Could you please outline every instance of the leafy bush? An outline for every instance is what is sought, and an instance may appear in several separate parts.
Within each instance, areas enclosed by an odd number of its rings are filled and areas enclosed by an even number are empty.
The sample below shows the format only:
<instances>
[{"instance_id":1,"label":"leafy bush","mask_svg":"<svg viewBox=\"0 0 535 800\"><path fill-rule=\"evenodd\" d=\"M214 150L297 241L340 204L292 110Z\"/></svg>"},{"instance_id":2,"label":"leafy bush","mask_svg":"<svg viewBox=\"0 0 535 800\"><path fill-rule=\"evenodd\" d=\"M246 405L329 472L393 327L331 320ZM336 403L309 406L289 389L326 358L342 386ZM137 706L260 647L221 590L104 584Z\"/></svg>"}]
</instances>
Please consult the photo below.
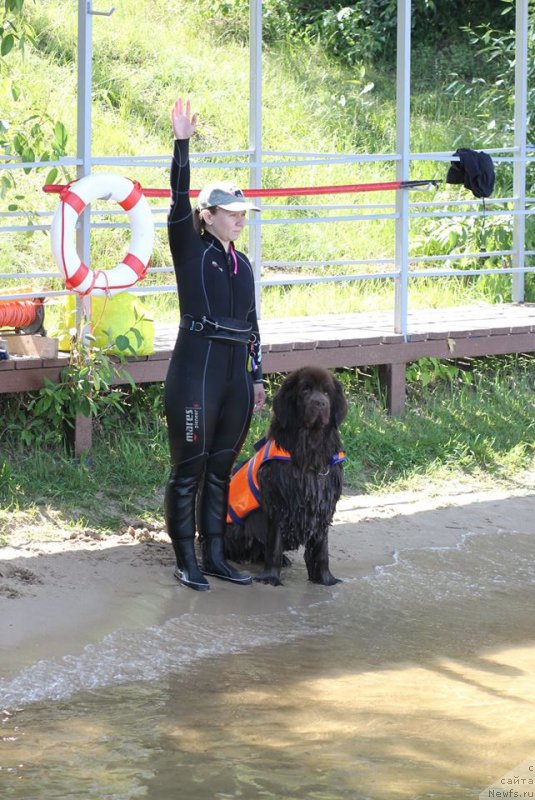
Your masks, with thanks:
<instances>
[{"instance_id":1,"label":"leafy bush","mask_svg":"<svg viewBox=\"0 0 535 800\"><path fill-rule=\"evenodd\" d=\"M453 78L446 91L454 97L464 97L473 101L474 135L482 146L501 146L505 143L512 143L514 134L515 71L516 41L514 26L515 0L502 0L500 11L501 19L499 26L495 18L481 24L467 25L463 29L470 38L471 48L487 61L485 72L468 78L458 71L452 74ZM472 269L480 267L511 266L511 257L488 258L483 262L479 259L462 259L462 252L505 250L512 248L512 226L507 217L464 217L433 222L428 225L417 245L419 254L451 253L457 268ZM527 140L532 141L534 136L533 123L535 107L535 9L531 3L529 7L528 50L528 67ZM499 302L511 300L511 276L485 275L477 279L478 286L488 298ZM512 165L503 162L497 170L495 196L510 196L513 192ZM526 219L526 250L535 248L535 219L528 215ZM526 275L525 300L532 300L534 296L534 283L532 275ZM533 182L533 170L527 169L527 194L531 191L530 186Z\"/></svg>"},{"instance_id":2,"label":"leafy bush","mask_svg":"<svg viewBox=\"0 0 535 800\"><path fill-rule=\"evenodd\" d=\"M7 80L6 85L11 96L11 103L12 118L0 119L0 151L7 155L16 154L25 162L57 160L66 154L68 136L64 124L54 119L45 111L36 108L26 119L14 121L16 117L16 105L21 95L21 90L16 80ZM36 42L34 30L30 23L24 6L25 0L5 0L0 9L0 77L11 74L7 67L7 59L12 57L18 52L23 55L26 48L35 46ZM6 170L0 180L0 199L18 188L13 171ZM57 179L59 172L57 168L49 170L45 183L52 183ZM12 202L8 207L9 212L19 210L19 201L24 200L24 196L19 194L14 198L18 202ZM24 172L29 173L30 168L25 168Z\"/></svg>"},{"instance_id":3,"label":"leafy bush","mask_svg":"<svg viewBox=\"0 0 535 800\"><path fill-rule=\"evenodd\" d=\"M395 55L397 20L397 0L357 0L357 2L333 4L324 0L263 0L263 20L264 40L273 46L288 36L320 41L328 52L351 66L364 61L392 61ZM452 19L464 20L467 26L480 24L484 21L499 27L502 9L491 0L484 2L473 0L452 0L448 4L427 0L412 0L412 29L414 46L424 45L441 47L459 37L459 28L451 24ZM200 12L207 21L216 26L222 36L236 38L245 43L248 39L248 0L207 0L200 4Z\"/></svg>"},{"instance_id":4,"label":"leafy bush","mask_svg":"<svg viewBox=\"0 0 535 800\"><path fill-rule=\"evenodd\" d=\"M468 80L457 73L452 74L453 80L446 91L453 95L477 96L473 113L482 126L479 138L485 146L499 146L504 142L511 141L514 133L514 111L515 93L514 89L516 48L515 23L514 17L515 0L502 0L502 21L500 26L491 20L479 24L466 26L463 30L469 35L471 47L476 50L485 58L487 65L487 75L473 76ZM528 119L528 142L533 140L533 122L535 106L535 8L530 2L529 11L527 75L528 95L527 111ZM504 30L506 22L509 26Z\"/></svg>"}]
</instances>

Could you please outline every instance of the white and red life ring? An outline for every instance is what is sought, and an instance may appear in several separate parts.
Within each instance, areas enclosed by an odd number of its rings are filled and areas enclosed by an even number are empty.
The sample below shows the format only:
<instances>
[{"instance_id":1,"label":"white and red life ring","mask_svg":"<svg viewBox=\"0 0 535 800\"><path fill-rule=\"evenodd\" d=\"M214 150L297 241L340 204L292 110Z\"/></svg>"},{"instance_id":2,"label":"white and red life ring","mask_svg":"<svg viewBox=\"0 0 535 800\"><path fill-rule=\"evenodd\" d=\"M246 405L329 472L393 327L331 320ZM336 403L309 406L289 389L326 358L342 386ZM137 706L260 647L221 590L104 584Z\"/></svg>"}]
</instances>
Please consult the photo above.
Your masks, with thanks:
<instances>
[{"instance_id":1,"label":"white and red life ring","mask_svg":"<svg viewBox=\"0 0 535 800\"><path fill-rule=\"evenodd\" d=\"M64 275L67 288L81 295L106 295L118 293L130 288L145 276L150 262L154 241L154 226L149 206L138 182L116 174L94 174L82 178L66 186L60 194L60 201L54 215L51 227L51 241L54 258ZM120 263L112 269L92 271L79 257L74 243L74 231L79 216L87 205L96 198L113 199L127 212L131 227L131 242L128 252Z\"/></svg>"}]
</instances>

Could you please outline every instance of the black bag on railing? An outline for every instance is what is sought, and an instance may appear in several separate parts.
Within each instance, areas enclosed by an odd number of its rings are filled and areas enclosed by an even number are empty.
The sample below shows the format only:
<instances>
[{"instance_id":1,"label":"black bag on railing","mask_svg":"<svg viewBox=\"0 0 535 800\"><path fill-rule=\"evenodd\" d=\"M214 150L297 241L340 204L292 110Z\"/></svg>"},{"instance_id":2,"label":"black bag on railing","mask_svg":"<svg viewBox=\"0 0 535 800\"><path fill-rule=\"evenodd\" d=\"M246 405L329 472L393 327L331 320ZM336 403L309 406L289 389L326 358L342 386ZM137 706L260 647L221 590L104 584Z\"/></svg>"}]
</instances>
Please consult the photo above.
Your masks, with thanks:
<instances>
[{"instance_id":1,"label":"black bag on railing","mask_svg":"<svg viewBox=\"0 0 535 800\"><path fill-rule=\"evenodd\" d=\"M494 188L495 178L495 172L492 158L487 153L474 151L468 148L458 148L453 155L459 157L459 161L452 162L447 174L446 182L452 184L462 184L473 193L475 197L480 198L490 197Z\"/></svg>"}]
</instances>

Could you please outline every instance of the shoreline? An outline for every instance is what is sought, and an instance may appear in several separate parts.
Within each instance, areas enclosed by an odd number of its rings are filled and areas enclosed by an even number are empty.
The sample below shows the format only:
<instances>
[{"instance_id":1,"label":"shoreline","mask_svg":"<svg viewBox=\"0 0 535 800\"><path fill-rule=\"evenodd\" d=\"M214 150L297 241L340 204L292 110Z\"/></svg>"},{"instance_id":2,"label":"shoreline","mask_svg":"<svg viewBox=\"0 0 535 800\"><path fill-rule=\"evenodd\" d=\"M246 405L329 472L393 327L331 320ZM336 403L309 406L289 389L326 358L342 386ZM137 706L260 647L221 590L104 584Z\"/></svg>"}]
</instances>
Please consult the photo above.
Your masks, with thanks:
<instances>
[{"instance_id":1,"label":"shoreline","mask_svg":"<svg viewBox=\"0 0 535 800\"><path fill-rule=\"evenodd\" d=\"M78 534L58 529L53 538L39 536L39 529L17 534L9 547L0 548L0 656L3 666L0 678L9 679L39 661L78 655L87 647L118 631L141 631L193 613L223 626L236 616L277 614L323 596L334 590L343 592L343 583L331 589L308 584L301 551L291 555L294 564L283 587L268 587L257 584L242 588L212 578L212 592L197 593L180 586L173 577L173 552L165 531L131 527L107 537L88 531ZM435 494L427 491L377 495L346 495L340 499L330 535L331 569L336 576L350 581L374 574L377 569L394 565L399 553L416 550L440 550L460 547L464 537L499 532L531 534L534 502L531 488L483 490L465 486L450 486L448 491Z\"/></svg>"}]
</instances>

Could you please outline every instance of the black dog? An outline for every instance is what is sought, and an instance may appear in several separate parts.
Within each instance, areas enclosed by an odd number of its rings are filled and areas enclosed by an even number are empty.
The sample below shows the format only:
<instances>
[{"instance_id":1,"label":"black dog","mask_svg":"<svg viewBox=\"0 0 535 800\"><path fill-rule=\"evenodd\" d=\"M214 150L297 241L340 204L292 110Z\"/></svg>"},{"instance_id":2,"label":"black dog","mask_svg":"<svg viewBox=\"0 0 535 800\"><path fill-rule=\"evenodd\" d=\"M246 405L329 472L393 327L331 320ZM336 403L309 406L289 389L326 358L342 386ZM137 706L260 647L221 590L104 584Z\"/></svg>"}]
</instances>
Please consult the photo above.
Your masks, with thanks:
<instances>
[{"instance_id":1,"label":"black dog","mask_svg":"<svg viewBox=\"0 0 535 800\"><path fill-rule=\"evenodd\" d=\"M329 571L328 532L342 488L343 476L341 445L338 427L347 414L347 405L340 382L326 369L314 367L302 367L286 378L274 398L272 418L267 435L267 452L263 449L254 457L259 468L255 478L252 474L253 465L248 462L238 470L231 483L230 501L226 540L227 557L235 561L264 561L264 571L254 579L265 584L281 585L280 571L288 562L283 553L304 545L304 556L310 581L331 586L339 581ZM247 484L252 489L251 498L256 497L259 502L258 510L240 508L244 495L241 490Z\"/></svg>"}]
</instances>

